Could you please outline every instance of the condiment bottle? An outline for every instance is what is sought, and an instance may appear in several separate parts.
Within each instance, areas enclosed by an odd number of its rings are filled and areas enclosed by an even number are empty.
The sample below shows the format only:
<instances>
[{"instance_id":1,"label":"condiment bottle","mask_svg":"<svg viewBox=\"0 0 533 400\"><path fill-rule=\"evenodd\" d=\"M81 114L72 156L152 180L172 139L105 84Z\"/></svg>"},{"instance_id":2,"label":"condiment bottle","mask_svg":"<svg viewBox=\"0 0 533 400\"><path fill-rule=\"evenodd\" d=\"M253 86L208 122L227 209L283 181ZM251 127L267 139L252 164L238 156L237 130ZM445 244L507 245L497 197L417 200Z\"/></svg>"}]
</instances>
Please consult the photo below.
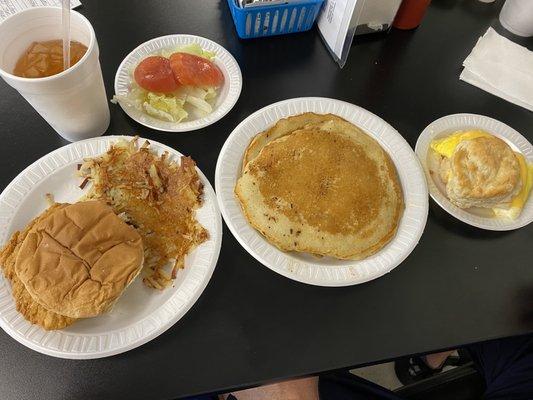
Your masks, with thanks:
<instances>
[{"instance_id":1,"label":"condiment bottle","mask_svg":"<svg viewBox=\"0 0 533 400\"><path fill-rule=\"evenodd\" d=\"M393 24L394 27L405 30L413 29L419 26L431 1L432 0L403 0L403 1L399 8L394 21Z\"/></svg>"}]
</instances>

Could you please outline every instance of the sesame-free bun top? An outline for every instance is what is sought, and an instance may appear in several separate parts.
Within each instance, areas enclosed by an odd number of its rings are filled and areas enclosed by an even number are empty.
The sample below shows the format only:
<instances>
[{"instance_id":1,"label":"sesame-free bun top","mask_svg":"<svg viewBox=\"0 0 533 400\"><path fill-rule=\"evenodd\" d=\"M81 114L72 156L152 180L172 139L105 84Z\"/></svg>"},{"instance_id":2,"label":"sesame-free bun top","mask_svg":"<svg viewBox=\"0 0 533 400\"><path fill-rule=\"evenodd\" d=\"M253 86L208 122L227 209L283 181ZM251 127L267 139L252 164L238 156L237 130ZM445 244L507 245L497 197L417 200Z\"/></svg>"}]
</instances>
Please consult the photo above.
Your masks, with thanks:
<instances>
[{"instance_id":1,"label":"sesame-free bun top","mask_svg":"<svg viewBox=\"0 0 533 400\"><path fill-rule=\"evenodd\" d=\"M35 301L50 311L72 318L93 317L105 311L115 302L125 289L139 273L143 262L143 246L141 237L135 230L120 219L103 201L87 201L69 205L59 209L37 223L24 240L16 260L15 272Z\"/></svg>"}]
</instances>

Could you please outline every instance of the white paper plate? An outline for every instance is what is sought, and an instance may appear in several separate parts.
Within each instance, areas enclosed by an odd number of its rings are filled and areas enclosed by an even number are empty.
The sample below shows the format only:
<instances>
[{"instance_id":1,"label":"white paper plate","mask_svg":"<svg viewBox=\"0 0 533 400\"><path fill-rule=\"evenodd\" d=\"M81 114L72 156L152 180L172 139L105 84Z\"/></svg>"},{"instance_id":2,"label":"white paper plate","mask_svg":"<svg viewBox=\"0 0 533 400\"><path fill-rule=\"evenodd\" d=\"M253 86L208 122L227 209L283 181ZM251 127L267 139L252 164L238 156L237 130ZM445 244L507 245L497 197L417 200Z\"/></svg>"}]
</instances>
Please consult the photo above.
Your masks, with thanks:
<instances>
[{"instance_id":1,"label":"white paper plate","mask_svg":"<svg viewBox=\"0 0 533 400\"><path fill-rule=\"evenodd\" d=\"M395 268L407 257L417 244L424 230L428 211L428 196L425 178L418 160L409 145L397 131L379 117L360 107L338 100L323 98L298 98L279 102L266 107L252 114L236 127L223 146L217 162L215 180L215 185L220 208L225 221L235 237L248 252L260 262L274 271L291 279L305 283L323 286L344 286L362 283L379 277ZM392 158L398 171L404 195L406 207L396 237L377 254L360 261L346 261L325 257L320 259L307 254L282 252L263 238L246 220L234 195L234 188L240 173L243 154L251 139L260 132L271 126L281 118L310 111L317 113L334 113L359 126L379 142Z\"/></svg>"},{"instance_id":2,"label":"white paper plate","mask_svg":"<svg viewBox=\"0 0 533 400\"><path fill-rule=\"evenodd\" d=\"M213 189L203 174L198 170L205 187L204 204L197 212L198 221L209 231L209 240L201 245L187 256L184 269L180 270L173 286L163 291L159 291L145 287L141 279L136 279L117 302L110 312L94 318L81 320L62 330L46 331L28 322L16 310L9 283L0 272L0 326L11 336L22 344L39 352L61 358L81 359L100 358L128 351L153 339L169 328L181 318L197 300L209 281L217 261L221 244L221 219ZM14 179L0 195L0 245L4 245L14 231L24 228L28 222L46 208L45 193L52 193L58 202L73 202L80 198L84 192L78 188L80 181L76 176L76 164L81 162L83 158L96 156L105 152L111 143L116 141L120 136L111 136L85 140L62 147L43 157L29 166ZM151 148L160 153L168 151L172 160L179 162L180 153L160 143L151 141Z\"/></svg>"},{"instance_id":3,"label":"white paper plate","mask_svg":"<svg viewBox=\"0 0 533 400\"><path fill-rule=\"evenodd\" d=\"M214 123L226 115L233 107L239 98L242 87L242 75L238 63L234 58L225 48L210 40L199 36L180 34L175 34L155 38L142 44L135 49L123 60L118 69L115 78L115 94L126 95L129 91L131 80L131 73L139 62L143 59L162 49L170 49L180 46L197 43L205 50L215 52L216 56L214 61L223 73L225 81L222 87L218 89L218 96L215 103L213 112L206 116L177 123L163 121L152 117L127 105L120 104L126 114L139 123L153 129L170 132L185 132L200 129Z\"/></svg>"},{"instance_id":4,"label":"white paper plate","mask_svg":"<svg viewBox=\"0 0 533 400\"><path fill-rule=\"evenodd\" d=\"M454 114L440 118L426 127L418 138L415 151L421 162L425 171L431 197L445 210L454 217L470 225L484 229L497 231L514 230L533 222L533 201L530 197L520 215L516 220L493 217L491 211L479 208L461 209L450 202L447 198L445 188L441 181L435 178L430 174L431 160L428 156L431 141L437 138L444 137L458 130L479 129L484 130L506 141L514 151L522 153L529 163L533 163L533 147L529 141L514 129L499 121L485 116L473 114Z\"/></svg>"}]
</instances>

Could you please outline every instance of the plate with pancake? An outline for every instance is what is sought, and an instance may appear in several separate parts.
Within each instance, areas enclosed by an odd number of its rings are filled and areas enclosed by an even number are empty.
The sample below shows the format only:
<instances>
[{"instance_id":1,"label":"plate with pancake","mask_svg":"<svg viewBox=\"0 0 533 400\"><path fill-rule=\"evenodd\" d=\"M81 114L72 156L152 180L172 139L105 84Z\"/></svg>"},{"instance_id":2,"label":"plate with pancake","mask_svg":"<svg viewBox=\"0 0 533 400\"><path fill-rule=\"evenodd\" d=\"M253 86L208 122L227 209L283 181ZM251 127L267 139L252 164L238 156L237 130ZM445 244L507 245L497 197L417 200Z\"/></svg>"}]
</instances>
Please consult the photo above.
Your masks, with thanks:
<instances>
[{"instance_id":1,"label":"plate with pancake","mask_svg":"<svg viewBox=\"0 0 533 400\"><path fill-rule=\"evenodd\" d=\"M425 170L431 197L445 210L454 217L466 223L479 228L498 231L513 230L525 226L533 221L533 201L530 196L533 183L533 147L527 139L511 127L499 121L485 116L473 114L455 114L443 117L433 122L424 129L417 142L415 151Z\"/></svg>"},{"instance_id":2,"label":"plate with pancake","mask_svg":"<svg viewBox=\"0 0 533 400\"><path fill-rule=\"evenodd\" d=\"M285 277L304 283L323 286L348 286L369 281L389 272L403 261L416 246L424 230L428 209L427 187L421 166L410 146L396 130L380 118L358 106L334 99L310 97L286 100L268 106L252 114L237 126L225 142L217 161L215 184L220 208L226 224L243 247L262 264Z\"/></svg>"},{"instance_id":3,"label":"plate with pancake","mask_svg":"<svg viewBox=\"0 0 533 400\"><path fill-rule=\"evenodd\" d=\"M85 140L62 147L37 160L18 175L0 195L0 244L0 327L20 343L39 352L56 357L75 359L101 358L128 351L153 339L175 324L194 304L208 284L217 261L221 245L222 227L221 218L213 188L192 159L167 146L153 141L125 136L109 136Z\"/></svg>"}]
</instances>

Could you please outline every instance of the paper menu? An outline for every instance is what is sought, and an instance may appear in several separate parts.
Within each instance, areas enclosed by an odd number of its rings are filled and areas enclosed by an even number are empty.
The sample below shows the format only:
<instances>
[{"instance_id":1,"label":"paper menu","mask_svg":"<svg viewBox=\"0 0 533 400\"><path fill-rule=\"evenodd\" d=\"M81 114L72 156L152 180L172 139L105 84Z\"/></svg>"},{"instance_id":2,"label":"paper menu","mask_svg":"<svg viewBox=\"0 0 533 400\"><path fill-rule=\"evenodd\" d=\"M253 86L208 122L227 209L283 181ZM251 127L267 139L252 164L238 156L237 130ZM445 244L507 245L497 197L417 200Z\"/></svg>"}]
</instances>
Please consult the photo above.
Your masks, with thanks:
<instances>
[{"instance_id":1,"label":"paper menu","mask_svg":"<svg viewBox=\"0 0 533 400\"><path fill-rule=\"evenodd\" d=\"M4 20L8 17L21 11L28 8L42 6L61 6L61 0L0 0L0 22ZM70 0L71 8L75 8L81 5L81 2L78 0Z\"/></svg>"},{"instance_id":2,"label":"paper menu","mask_svg":"<svg viewBox=\"0 0 533 400\"><path fill-rule=\"evenodd\" d=\"M321 34L329 49L336 60L342 67L346 60L347 53L351 44L357 23L358 17L366 0L326 0L318 20L318 27Z\"/></svg>"},{"instance_id":3,"label":"paper menu","mask_svg":"<svg viewBox=\"0 0 533 400\"><path fill-rule=\"evenodd\" d=\"M318 19L318 27L322 37L334 59L342 68L346 62L350 49L354 35L360 35L377 32L386 31L391 26L402 0L326 0Z\"/></svg>"}]
</instances>

